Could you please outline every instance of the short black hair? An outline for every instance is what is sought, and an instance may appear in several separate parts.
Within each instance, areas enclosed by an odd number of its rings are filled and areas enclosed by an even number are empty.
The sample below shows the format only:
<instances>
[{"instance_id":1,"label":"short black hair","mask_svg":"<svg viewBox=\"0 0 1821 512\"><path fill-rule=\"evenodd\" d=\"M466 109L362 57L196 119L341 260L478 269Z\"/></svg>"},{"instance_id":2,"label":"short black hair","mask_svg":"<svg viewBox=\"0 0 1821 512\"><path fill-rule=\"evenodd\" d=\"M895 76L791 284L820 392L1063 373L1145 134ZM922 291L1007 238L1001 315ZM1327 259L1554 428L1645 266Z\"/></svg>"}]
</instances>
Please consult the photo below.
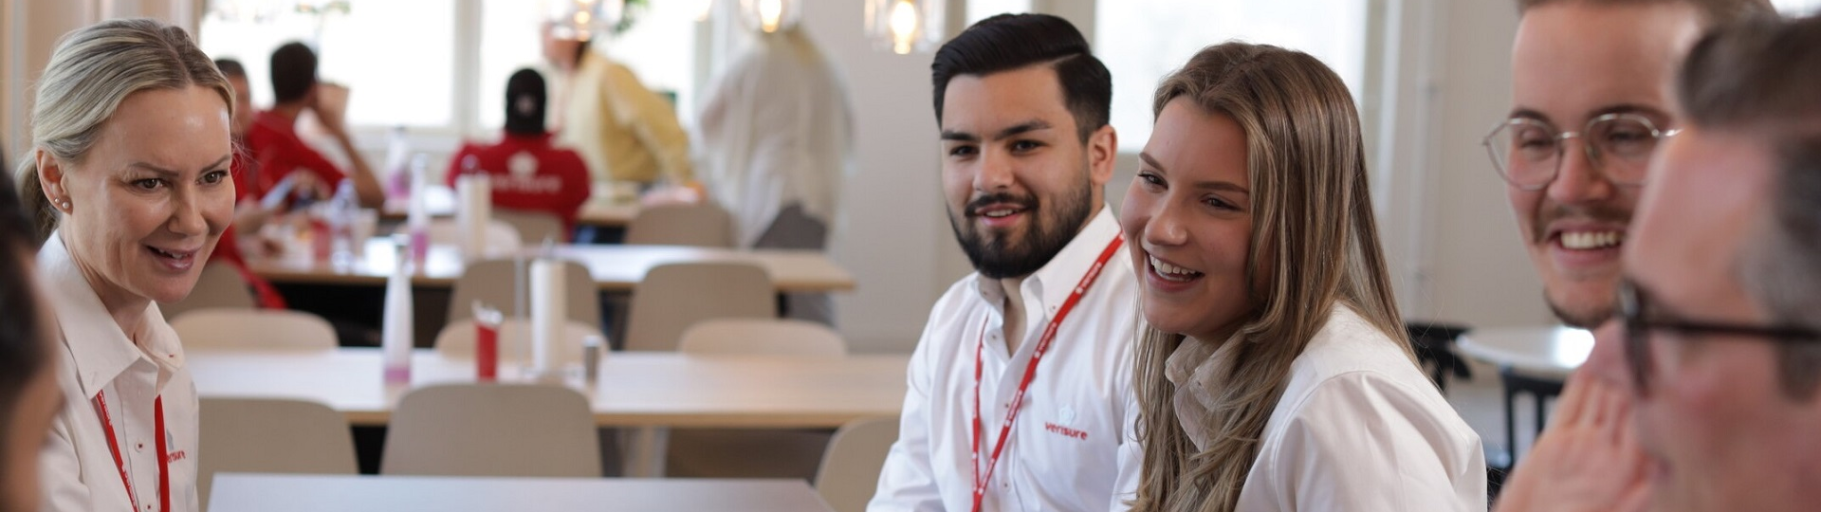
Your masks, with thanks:
<instances>
[{"instance_id":1,"label":"short black hair","mask_svg":"<svg viewBox=\"0 0 1821 512\"><path fill-rule=\"evenodd\" d=\"M532 69L525 68L517 71L509 78L505 93L505 131L512 134L529 135L541 134L545 132L545 119L547 94L545 81L540 73Z\"/></svg>"},{"instance_id":2,"label":"short black hair","mask_svg":"<svg viewBox=\"0 0 1821 512\"><path fill-rule=\"evenodd\" d=\"M240 78L244 80L248 78L247 72L244 66L237 60L230 58L220 58L213 61L219 71L226 77L231 78Z\"/></svg>"},{"instance_id":3,"label":"short black hair","mask_svg":"<svg viewBox=\"0 0 1821 512\"><path fill-rule=\"evenodd\" d=\"M318 58L314 51L301 42L289 42L275 49L270 60L270 75L276 103L291 103L305 98L317 81Z\"/></svg>"},{"instance_id":4,"label":"short black hair","mask_svg":"<svg viewBox=\"0 0 1821 512\"><path fill-rule=\"evenodd\" d=\"M1112 89L1110 72L1091 52L1089 44L1076 27L1060 17L1044 14L1002 14L979 21L943 45L934 56L932 65L934 106L937 122L941 123L946 88L952 77L964 75L984 75L1042 64L1049 64L1057 74L1068 107L1075 119L1081 140L1085 141L1099 128L1109 123Z\"/></svg>"}]
</instances>

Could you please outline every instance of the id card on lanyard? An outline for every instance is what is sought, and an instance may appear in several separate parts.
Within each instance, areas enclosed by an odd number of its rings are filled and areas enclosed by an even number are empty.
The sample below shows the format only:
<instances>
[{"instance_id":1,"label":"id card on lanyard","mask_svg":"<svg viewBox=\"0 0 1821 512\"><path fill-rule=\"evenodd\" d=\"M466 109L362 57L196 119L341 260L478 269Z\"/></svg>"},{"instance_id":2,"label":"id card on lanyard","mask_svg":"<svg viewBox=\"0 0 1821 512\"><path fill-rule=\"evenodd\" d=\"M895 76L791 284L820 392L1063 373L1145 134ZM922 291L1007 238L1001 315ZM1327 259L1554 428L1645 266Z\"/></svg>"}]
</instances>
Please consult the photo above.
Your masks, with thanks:
<instances>
[{"instance_id":1,"label":"id card on lanyard","mask_svg":"<svg viewBox=\"0 0 1821 512\"><path fill-rule=\"evenodd\" d=\"M997 441L982 471L981 464L982 438L981 395L980 390L983 371L983 351L986 326L984 321L977 345L974 378L974 412L972 420L972 455L970 459L974 469L973 504L972 511L978 512L982 510L984 496L1009 437L1013 424L1021 411L1023 399L1035 375L1040 361L1054 340L1060 325L1090 287L1094 284L1105 265L1124 241L1121 237L1115 236L1076 285L1042 332L1011 401Z\"/></svg>"},{"instance_id":2,"label":"id card on lanyard","mask_svg":"<svg viewBox=\"0 0 1821 512\"><path fill-rule=\"evenodd\" d=\"M162 396L154 400L155 429L154 434L157 453L159 500L158 512L167 512L171 509L170 502L169 459L166 438L165 417L162 407ZM100 391L93 400L96 410L105 432L107 442L122 483L136 512L141 510L139 501L129 478L129 474L108 409L104 391Z\"/></svg>"}]
</instances>

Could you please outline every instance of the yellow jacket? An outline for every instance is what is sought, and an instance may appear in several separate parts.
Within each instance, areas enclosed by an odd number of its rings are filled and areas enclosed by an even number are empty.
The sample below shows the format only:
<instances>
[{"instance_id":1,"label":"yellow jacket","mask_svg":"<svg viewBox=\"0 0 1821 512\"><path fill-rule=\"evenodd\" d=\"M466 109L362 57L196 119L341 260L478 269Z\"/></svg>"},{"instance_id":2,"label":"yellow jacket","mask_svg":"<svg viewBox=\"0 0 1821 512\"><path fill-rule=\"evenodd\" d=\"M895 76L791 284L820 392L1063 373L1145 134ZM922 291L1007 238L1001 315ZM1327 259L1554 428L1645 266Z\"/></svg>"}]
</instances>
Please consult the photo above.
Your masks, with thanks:
<instances>
[{"instance_id":1,"label":"yellow jacket","mask_svg":"<svg viewBox=\"0 0 1821 512\"><path fill-rule=\"evenodd\" d=\"M572 77L560 140L580 153L596 181L611 180L651 183L663 176L678 184L687 183L694 179L689 159L688 134L681 128L672 103L644 87L631 70L593 50L588 50Z\"/></svg>"}]
</instances>

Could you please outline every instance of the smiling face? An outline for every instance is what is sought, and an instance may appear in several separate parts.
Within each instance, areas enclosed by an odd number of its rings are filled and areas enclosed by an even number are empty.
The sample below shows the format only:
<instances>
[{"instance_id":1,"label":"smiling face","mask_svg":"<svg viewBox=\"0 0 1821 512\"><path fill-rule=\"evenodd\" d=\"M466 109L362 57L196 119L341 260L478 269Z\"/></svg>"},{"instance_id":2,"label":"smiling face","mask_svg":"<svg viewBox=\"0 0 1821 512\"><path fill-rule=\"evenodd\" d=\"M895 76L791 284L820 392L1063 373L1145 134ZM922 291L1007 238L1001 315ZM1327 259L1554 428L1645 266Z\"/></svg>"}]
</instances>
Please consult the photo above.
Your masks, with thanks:
<instances>
[{"instance_id":1,"label":"smiling face","mask_svg":"<svg viewBox=\"0 0 1821 512\"><path fill-rule=\"evenodd\" d=\"M198 85L180 89L152 89L129 94L103 126L94 147L78 162L61 162L39 151L40 175L51 201L68 200L60 229L63 239L91 286L109 309L143 307L144 301L174 302L187 297L219 237L231 220L235 198L228 166L231 155L230 122L226 105L216 91Z\"/></svg>"},{"instance_id":2,"label":"smiling face","mask_svg":"<svg viewBox=\"0 0 1821 512\"><path fill-rule=\"evenodd\" d=\"M959 75L947 84L942 118L943 181L950 222L965 252L981 275L993 278L1020 277L1040 269L1070 242L1103 203L1102 188L1110 178L1115 142L1111 126L1101 127L1083 144L1054 69L1044 64L985 75Z\"/></svg>"},{"instance_id":3,"label":"smiling face","mask_svg":"<svg viewBox=\"0 0 1821 512\"><path fill-rule=\"evenodd\" d=\"M1676 126L1670 108L1670 82L1681 56L1700 33L1699 12L1683 3L1598 6L1567 2L1536 7L1525 13L1513 48L1513 116L1537 120L1564 132L1581 132L1590 120L1608 113L1640 114L1662 129ZM1640 188L1618 185L1604 177L1600 165L1615 165L1609 160L1596 165L1585 154L1582 137L1566 142L1555 179L1539 191L1508 186L1508 195L1531 258L1544 282L1546 298L1560 319L1572 325L1592 327L1612 315L1616 285L1620 275L1619 255Z\"/></svg>"},{"instance_id":4,"label":"smiling face","mask_svg":"<svg viewBox=\"0 0 1821 512\"><path fill-rule=\"evenodd\" d=\"M1170 101L1158 116L1152 136L1142 152L1143 165L1128 191L1120 216L1123 231L1130 245L1134 268L1140 270L1144 320L1163 332L1183 334L1219 344L1234 331L1252 308L1246 269L1250 249L1252 208L1246 135L1242 127L1227 114L1206 112L1185 96Z\"/></svg>"}]
</instances>

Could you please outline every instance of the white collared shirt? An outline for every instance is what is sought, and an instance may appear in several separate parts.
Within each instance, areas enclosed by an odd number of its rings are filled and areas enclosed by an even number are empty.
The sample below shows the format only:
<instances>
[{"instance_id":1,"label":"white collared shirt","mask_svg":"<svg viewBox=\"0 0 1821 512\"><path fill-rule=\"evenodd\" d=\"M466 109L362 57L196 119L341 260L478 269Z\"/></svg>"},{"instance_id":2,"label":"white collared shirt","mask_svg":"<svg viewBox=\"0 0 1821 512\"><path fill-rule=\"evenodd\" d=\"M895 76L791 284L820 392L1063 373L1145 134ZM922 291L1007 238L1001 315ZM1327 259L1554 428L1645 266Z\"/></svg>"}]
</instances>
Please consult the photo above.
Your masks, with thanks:
<instances>
[{"instance_id":1,"label":"white collared shirt","mask_svg":"<svg viewBox=\"0 0 1821 512\"><path fill-rule=\"evenodd\" d=\"M984 336L983 375L981 379L982 467L994 448L1010 403L1043 330L1091 265L1120 232L1112 213L1104 206L1058 255L1022 283L1025 336L1010 355L1003 340L1003 289L998 281L973 274L957 282L937 302L911 361L899 439L892 446L869 511L967 511L972 508L973 479L971 435L974 413L976 346ZM1125 246L1110 258L1100 276L1061 324L1051 347L1042 359L985 495L983 510L1124 511L1136 488L1142 454L1136 439L1137 406L1132 386L1133 356L1138 286Z\"/></svg>"},{"instance_id":2,"label":"white collared shirt","mask_svg":"<svg viewBox=\"0 0 1821 512\"><path fill-rule=\"evenodd\" d=\"M1236 512L1294 511L1487 511L1486 468L1480 438L1459 416L1417 365L1388 337L1348 307L1337 305L1328 321L1293 362L1285 390L1266 425L1254 464L1240 493ZM1212 357L1221 358L1235 344L1226 343Z\"/></svg>"},{"instance_id":3,"label":"white collared shirt","mask_svg":"<svg viewBox=\"0 0 1821 512\"><path fill-rule=\"evenodd\" d=\"M197 511L196 489L198 432L198 397L178 339L154 303L146 306L143 348L133 343L110 316L70 255L59 234L50 237L38 254L38 271L60 328L57 379L66 402L53 424L51 436L40 457L45 512L122 512L135 510L123 483L93 398L105 391L106 406L140 512L156 512L160 495L158 453L155 432L154 399L163 397L172 511Z\"/></svg>"}]
</instances>

